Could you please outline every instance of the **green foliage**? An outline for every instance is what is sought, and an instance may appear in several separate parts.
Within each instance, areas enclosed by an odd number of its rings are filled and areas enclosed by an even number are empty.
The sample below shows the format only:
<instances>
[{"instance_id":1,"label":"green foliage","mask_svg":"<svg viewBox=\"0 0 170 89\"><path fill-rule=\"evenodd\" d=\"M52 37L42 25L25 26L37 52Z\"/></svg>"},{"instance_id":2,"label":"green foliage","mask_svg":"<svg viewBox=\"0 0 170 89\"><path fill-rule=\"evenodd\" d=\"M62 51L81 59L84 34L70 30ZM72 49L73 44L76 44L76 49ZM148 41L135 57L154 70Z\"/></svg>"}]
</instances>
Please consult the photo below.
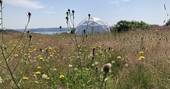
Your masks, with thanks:
<instances>
[{"instance_id":1,"label":"green foliage","mask_svg":"<svg viewBox=\"0 0 170 89\"><path fill-rule=\"evenodd\" d=\"M119 21L114 27L112 27L111 31L114 32L115 31L119 32L132 30L141 29L146 29L150 26L148 24L142 21L141 22L135 21L130 21L123 20Z\"/></svg>"},{"instance_id":2,"label":"green foliage","mask_svg":"<svg viewBox=\"0 0 170 89\"><path fill-rule=\"evenodd\" d=\"M151 77L152 73L151 74L150 70L146 69L144 65L139 63L140 64L137 64L135 68L130 69L129 75L128 73L127 76L129 76L125 78L120 81L121 82L118 86L118 89L152 89L152 75Z\"/></svg>"},{"instance_id":3,"label":"green foliage","mask_svg":"<svg viewBox=\"0 0 170 89\"><path fill-rule=\"evenodd\" d=\"M103 79L105 79L104 74L104 73L102 70L103 64L108 63L112 63L112 65L111 69L109 73L106 77L108 80L109 78L108 82L110 82L112 80L112 76L116 77L118 74L117 72L121 71L121 68L122 70L124 64L124 60L121 60L121 55L118 59L117 57L119 56L117 52L115 52L109 48L110 49L107 49L99 47L95 47L94 55L91 54L90 49L92 52L92 49L85 46L79 45L79 53L80 53L78 58L77 59L75 58L73 62L72 61L73 67L69 68L68 71L65 75L66 75L64 81L62 81L63 86L61 87L65 87L67 89L101 89L101 84L102 85L104 85L102 88L103 89L106 87L107 83L105 80L103 83ZM74 56L73 54L72 56Z\"/></svg>"}]
</instances>

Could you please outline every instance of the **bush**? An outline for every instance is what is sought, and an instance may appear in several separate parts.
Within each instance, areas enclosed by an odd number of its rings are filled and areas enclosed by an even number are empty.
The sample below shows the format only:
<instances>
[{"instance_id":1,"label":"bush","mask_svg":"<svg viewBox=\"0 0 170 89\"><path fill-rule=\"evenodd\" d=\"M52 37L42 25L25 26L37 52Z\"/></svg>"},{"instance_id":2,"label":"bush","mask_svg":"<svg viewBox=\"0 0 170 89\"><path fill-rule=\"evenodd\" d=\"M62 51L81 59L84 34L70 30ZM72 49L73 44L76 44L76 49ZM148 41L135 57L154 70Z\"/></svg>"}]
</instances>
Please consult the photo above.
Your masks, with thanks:
<instances>
[{"instance_id":1,"label":"bush","mask_svg":"<svg viewBox=\"0 0 170 89\"><path fill-rule=\"evenodd\" d=\"M122 20L120 21L113 27L111 29L112 32L117 31L117 32L126 31L138 29L146 29L150 26L148 24L142 21L138 22L139 21L130 21Z\"/></svg>"}]
</instances>

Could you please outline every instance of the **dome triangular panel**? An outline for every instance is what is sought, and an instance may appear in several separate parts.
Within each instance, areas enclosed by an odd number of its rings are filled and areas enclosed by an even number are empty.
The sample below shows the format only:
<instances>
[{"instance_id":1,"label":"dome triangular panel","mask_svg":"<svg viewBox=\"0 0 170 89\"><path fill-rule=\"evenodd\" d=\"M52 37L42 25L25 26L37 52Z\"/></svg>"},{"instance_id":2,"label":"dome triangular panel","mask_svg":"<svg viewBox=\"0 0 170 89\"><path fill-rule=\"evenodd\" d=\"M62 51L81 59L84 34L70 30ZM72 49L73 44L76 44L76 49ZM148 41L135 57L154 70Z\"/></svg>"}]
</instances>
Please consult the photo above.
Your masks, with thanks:
<instances>
[{"instance_id":1,"label":"dome triangular panel","mask_svg":"<svg viewBox=\"0 0 170 89\"><path fill-rule=\"evenodd\" d=\"M78 35L88 34L92 34L95 33L93 34L100 33L110 32L109 26L106 24L101 20L97 18L93 17L89 18L91 19L86 19L80 22L76 29L75 33Z\"/></svg>"}]
</instances>

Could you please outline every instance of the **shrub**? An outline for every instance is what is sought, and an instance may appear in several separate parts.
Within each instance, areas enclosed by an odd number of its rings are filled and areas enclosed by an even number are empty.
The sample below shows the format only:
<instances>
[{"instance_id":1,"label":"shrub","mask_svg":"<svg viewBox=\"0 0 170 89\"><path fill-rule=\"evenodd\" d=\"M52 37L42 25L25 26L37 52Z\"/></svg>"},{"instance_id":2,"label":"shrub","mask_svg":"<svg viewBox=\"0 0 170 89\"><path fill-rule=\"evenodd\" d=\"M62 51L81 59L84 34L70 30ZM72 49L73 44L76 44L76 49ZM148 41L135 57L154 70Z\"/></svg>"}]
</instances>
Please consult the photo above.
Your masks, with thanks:
<instances>
[{"instance_id":1,"label":"shrub","mask_svg":"<svg viewBox=\"0 0 170 89\"><path fill-rule=\"evenodd\" d=\"M120 21L113 27L111 29L112 32L116 31L119 32L132 30L139 29L146 29L150 26L148 24L142 21L138 22L139 21L130 21L122 20Z\"/></svg>"}]
</instances>

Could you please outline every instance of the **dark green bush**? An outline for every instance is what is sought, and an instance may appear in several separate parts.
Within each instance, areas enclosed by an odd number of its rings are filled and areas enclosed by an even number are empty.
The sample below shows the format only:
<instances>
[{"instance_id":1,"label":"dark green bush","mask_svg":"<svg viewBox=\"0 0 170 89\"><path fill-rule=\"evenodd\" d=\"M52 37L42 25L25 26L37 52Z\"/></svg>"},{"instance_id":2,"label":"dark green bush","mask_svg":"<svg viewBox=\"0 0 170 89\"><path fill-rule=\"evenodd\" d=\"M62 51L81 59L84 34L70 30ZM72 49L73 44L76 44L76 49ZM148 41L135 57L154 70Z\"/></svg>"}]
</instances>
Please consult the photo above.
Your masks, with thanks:
<instances>
[{"instance_id":1,"label":"dark green bush","mask_svg":"<svg viewBox=\"0 0 170 89\"><path fill-rule=\"evenodd\" d=\"M150 26L148 24L142 21L138 22L140 21L130 21L122 20L120 21L119 21L116 25L111 28L112 33L113 32L117 31L118 32L126 31L140 29L146 29Z\"/></svg>"}]
</instances>

